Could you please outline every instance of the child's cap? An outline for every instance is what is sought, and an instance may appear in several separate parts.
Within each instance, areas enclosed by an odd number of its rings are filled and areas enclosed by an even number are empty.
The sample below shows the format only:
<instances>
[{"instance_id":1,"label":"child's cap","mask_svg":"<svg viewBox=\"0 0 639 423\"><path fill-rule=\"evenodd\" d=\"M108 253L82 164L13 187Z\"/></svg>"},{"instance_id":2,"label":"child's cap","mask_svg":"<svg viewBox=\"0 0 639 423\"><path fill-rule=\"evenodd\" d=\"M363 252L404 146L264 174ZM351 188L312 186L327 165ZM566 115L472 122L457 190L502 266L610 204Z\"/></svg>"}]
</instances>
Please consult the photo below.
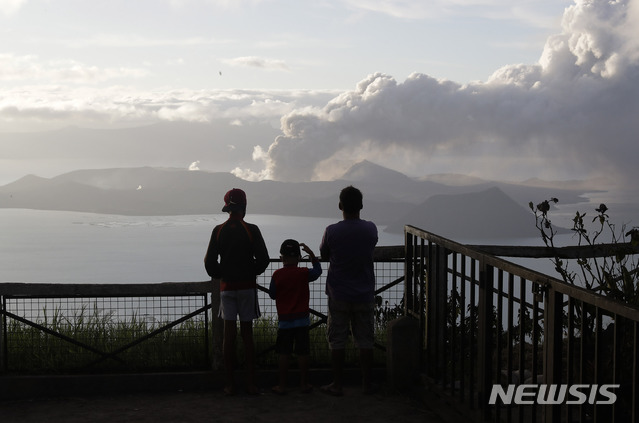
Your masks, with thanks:
<instances>
[{"instance_id":1,"label":"child's cap","mask_svg":"<svg viewBox=\"0 0 639 423\"><path fill-rule=\"evenodd\" d=\"M301 257L300 247L299 243L293 239L286 239L282 244L280 249L280 253L282 256L297 257Z\"/></svg>"}]
</instances>

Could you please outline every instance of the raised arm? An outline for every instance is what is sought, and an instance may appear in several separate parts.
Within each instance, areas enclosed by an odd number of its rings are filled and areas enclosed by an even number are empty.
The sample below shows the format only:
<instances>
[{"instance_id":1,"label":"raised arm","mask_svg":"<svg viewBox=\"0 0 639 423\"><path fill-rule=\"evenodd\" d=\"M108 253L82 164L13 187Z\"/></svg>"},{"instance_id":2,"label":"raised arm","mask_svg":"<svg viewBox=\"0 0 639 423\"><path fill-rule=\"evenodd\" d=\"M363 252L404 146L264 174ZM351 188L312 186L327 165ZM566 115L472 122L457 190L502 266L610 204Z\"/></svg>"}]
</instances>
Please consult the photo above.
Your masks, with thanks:
<instances>
[{"instance_id":1,"label":"raised arm","mask_svg":"<svg viewBox=\"0 0 639 423\"><path fill-rule=\"evenodd\" d=\"M313 268L309 270L308 279L309 277L309 283L318 279L322 273L322 269L321 264L317 257L316 257L311 249L304 243L300 243L300 246L304 252L308 254L312 262Z\"/></svg>"}]
</instances>

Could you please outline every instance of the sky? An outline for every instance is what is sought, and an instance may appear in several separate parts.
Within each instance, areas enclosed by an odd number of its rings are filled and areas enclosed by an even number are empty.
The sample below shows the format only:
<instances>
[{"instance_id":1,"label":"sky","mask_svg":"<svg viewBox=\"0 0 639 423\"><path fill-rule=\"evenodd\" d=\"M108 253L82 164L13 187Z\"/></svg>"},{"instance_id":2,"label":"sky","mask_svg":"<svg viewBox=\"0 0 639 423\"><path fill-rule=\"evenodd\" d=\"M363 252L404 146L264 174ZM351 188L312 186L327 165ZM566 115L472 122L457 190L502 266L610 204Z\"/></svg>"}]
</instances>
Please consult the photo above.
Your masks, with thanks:
<instances>
[{"instance_id":1,"label":"sky","mask_svg":"<svg viewBox=\"0 0 639 423\"><path fill-rule=\"evenodd\" d=\"M151 0L122 1L0 0L0 184L31 173L46 177L80 168L159 165L214 171L230 171L243 178L297 181L336 178L351 163L365 159L416 177L437 173L457 173L499 180L550 179L604 179L620 186L632 186L639 176L637 164L639 122L639 0L436 0L425 2L405 0ZM69 143L67 127L113 130L114 138L135 127L166 124L181 125L182 136L159 135L157 140L139 140L140 147L124 154L116 140L102 136L95 150ZM47 147L24 142L24 133L45 132Z\"/></svg>"}]
</instances>

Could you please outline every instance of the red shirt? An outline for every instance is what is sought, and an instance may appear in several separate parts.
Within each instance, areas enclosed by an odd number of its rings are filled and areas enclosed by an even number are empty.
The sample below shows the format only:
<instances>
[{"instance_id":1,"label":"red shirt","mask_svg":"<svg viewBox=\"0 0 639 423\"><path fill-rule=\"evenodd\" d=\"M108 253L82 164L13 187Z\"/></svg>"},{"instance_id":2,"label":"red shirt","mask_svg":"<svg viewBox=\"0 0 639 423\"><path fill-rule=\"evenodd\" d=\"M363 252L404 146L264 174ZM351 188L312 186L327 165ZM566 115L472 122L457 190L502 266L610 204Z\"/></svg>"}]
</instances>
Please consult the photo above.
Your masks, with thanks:
<instances>
[{"instance_id":1,"label":"red shirt","mask_svg":"<svg viewBox=\"0 0 639 423\"><path fill-rule=\"evenodd\" d=\"M309 317L309 305L310 297L309 282L316 280L322 274L321 265L317 259L313 261L313 269L309 269L304 267L290 266L286 266L275 271L272 276L269 295L276 300L276 305L278 313L278 317L280 321L290 321L302 318Z\"/></svg>"}]
</instances>

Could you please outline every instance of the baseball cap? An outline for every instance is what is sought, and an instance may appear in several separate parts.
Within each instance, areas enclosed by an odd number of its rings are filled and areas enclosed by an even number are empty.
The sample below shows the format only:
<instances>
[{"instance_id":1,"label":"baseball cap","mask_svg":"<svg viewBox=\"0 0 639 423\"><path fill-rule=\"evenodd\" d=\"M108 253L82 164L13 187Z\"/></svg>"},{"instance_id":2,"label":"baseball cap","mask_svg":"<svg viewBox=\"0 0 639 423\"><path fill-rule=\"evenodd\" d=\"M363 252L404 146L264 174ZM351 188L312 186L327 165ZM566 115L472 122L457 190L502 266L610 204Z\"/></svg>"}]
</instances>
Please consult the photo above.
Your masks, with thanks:
<instances>
[{"instance_id":1,"label":"baseball cap","mask_svg":"<svg viewBox=\"0 0 639 423\"><path fill-rule=\"evenodd\" d=\"M286 239L282 244L280 249L280 253L282 256L299 257L301 256L300 247L299 243L293 239Z\"/></svg>"},{"instance_id":2,"label":"baseball cap","mask_svg":"<svg viewBox=\"0 0 639 423\"><path fill-rule=\"evenodd\" d=\"M224 200L225 204L222 210L223 212L240 211L245 209L247 204L246 195L244 191L240 189L234 188L225 193Z\"/></svg>"}]
</instances>

